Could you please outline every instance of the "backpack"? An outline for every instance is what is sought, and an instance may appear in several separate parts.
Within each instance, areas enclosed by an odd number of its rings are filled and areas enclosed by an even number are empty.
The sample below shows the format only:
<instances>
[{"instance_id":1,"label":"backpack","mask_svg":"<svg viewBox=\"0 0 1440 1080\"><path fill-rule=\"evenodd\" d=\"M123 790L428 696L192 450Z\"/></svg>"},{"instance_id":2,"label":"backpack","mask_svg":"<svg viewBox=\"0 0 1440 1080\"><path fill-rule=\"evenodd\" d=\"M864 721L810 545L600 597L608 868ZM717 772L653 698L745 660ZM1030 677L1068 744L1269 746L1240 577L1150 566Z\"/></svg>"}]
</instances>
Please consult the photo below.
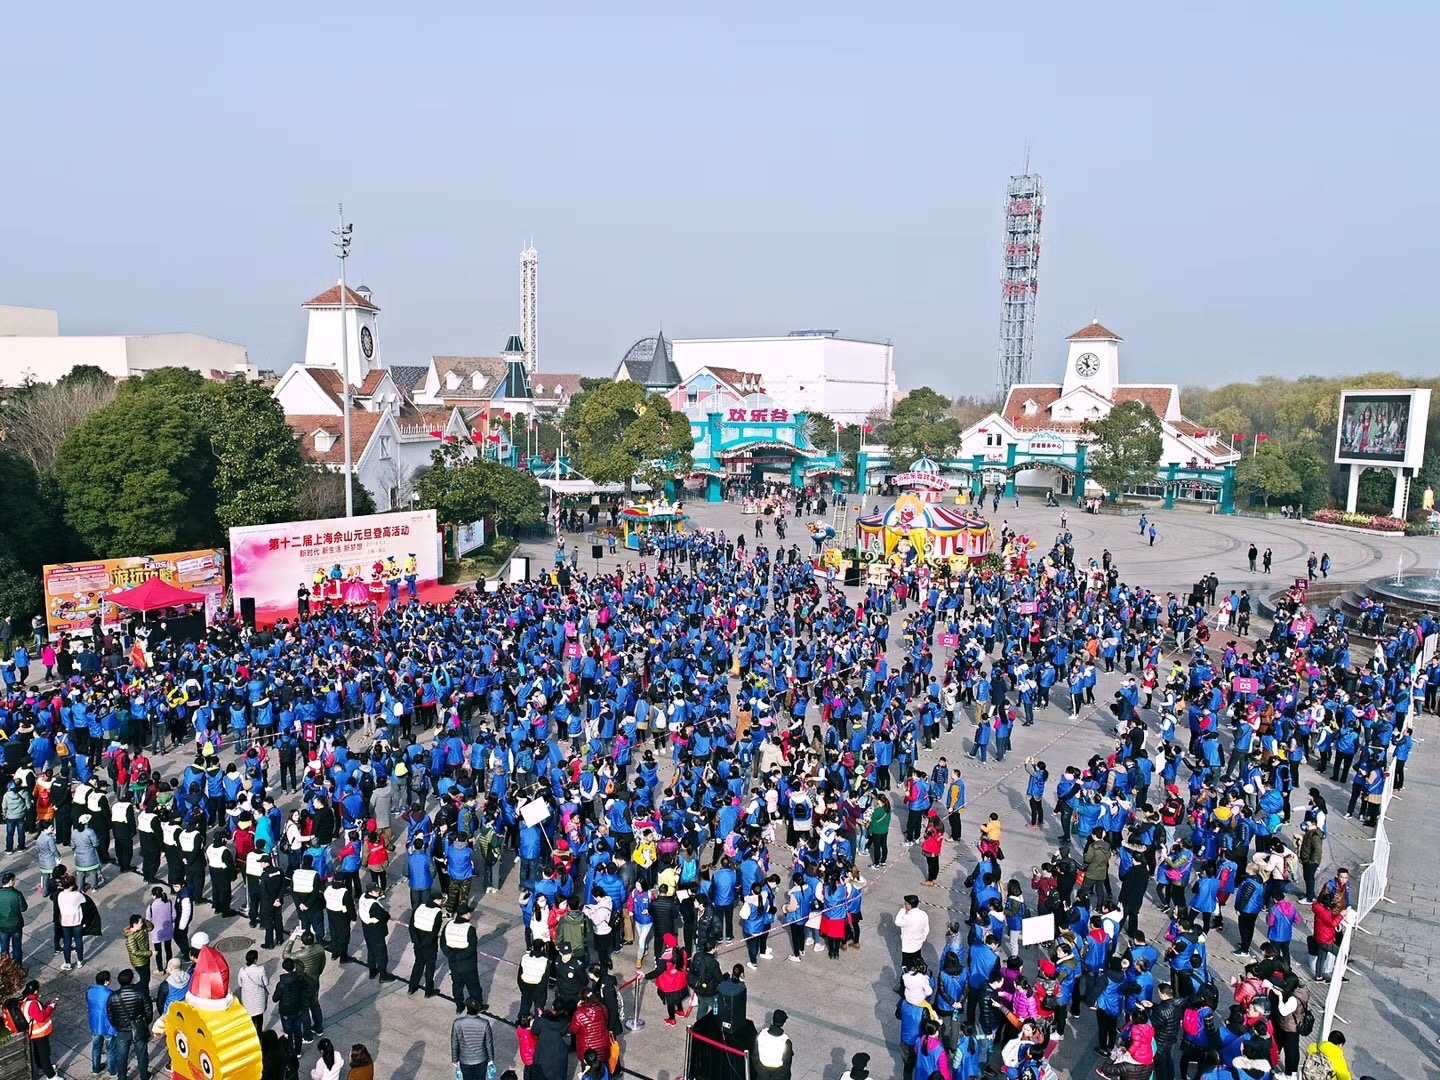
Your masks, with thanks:
<instances>
[{"instance_id":1,"label":"backpack","mask_svg":"<svg viewBox=\"0 0 1440 1080\"><path fill-rule=\"evenodd\" d=\"M1296 1031L1301 1036L1308 1036L1313 1032L1315 1024L1315 1015L1308 1002L1301 1004L1299 1014L1296 1021Z\"/></svg>"},{"instance_id":2,"label":"backpack","mask_svg":"<svg viewBox=\"0 0 1440 1080\"><path fill-rule=\"evenodd\" d=\"M1186 1008L1183 1014L1182 1023L1182 1030L1185 1035L1192 1038L1198 1037L1203 1029L1198 1008Z\"/></svg>"},{"instance_id":3,"label":"backpack","mask_svg":"<svg viewBox=\"0 0 1440 1080\"><path fill-rule=\"evenodd\" d=\"M1329 1059L1317 1051L1307 1055L1301 1065L1299 1073L1300 1080L1335 1080L1335 1070Z\"/></svg>"}]
</instances>

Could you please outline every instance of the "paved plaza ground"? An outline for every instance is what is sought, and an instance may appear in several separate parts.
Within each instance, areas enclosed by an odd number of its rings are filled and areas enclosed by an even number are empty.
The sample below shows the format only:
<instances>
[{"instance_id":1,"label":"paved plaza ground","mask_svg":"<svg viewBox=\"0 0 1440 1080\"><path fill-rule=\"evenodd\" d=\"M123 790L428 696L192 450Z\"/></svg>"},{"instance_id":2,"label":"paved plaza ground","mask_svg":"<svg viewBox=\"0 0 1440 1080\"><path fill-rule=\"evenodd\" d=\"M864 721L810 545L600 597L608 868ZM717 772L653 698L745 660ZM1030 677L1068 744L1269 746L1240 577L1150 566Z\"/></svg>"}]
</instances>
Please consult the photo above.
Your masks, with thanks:
<instances>
[{"instance_id":1,"label":"paved plaza ground","mask_svg":"<svg viewBox=\"0 0 1440 1080\"><path fill-rule=\"evenodd\" d=\"M1393 804L1390 829L1394 844L1388 903L1374 913L1358 942L1340 1010L1355 1074L1383 1079L1440 1076L1440 871L1436 858L1440 829L1434 809L1440 769L1427 739L1435 718L1422 717L1405 789ZM901 1073L895 1012L898 940L890 920L907 892L925 893L933 928L927 958L933 963L947 917L945 891L918 889L924 865L918 850L902 848L896 839L889 868L868 878L861 947L834 961L810 952L800 964L786 963L783 945L748 978L750 1018L760 1023L778 1006L789 1012L797 1080L838 1080L854 1052L868 1052L876 1078ZM1440 543L1422 539L1390 539L1326 530L1290 521L1219 517L1186 510L1157 513L1158 535L1153 548L1137 534L1137 518L1083 515L1069 510L1078 561L1111 550L1125 582L1178 592L1206 572L1258 594L1280 588L1304 573L1307 552L1330 552L1333 579L1356 582L1405 568L1436 566ZM966 759L959 728L920 760L926 771L941 754L964 764L969 790L967 839L990 810L1006 816L1007 873L1023 877L1053 850L1058 830L1026 831L1023 758L1043 757L1053 773L1114 746L1103 704L1073 723L1062 708L1038 710L1034 727L1015 729L1013 755L984 767ZM369 982L363 965L328 966L322 981L327 1033L341 1049L362 1041L376 1054L378 1077L449 1078L450 1001L407 996L403 982ZM61 1003L57 1036L59 1066L68 1077L90 1075L83 994L97 970L127 966L118 932L127 916L142 907L139 876L112 879L97 895L106 933L80 972L62 973L52 951L48 905L32 903L25 950L30 970ZM476 920L488 959L482 968L502 1068L517 1062L511 1028L518 999L515 964L524 949L512 863L507 855L501 891L481 899ZM649 1025L626 1037L623 1064L633 1076L669 1080L684 1075L684 1029L664 1027L653 990L645 992L640 1009ZM1333 809L1325 872L1346 864L1358 873L1370 844L1364 830L1341 817L1347 795L1325 778L1319 782ZM206 905L198 909L197 925L221 944L235 968L262 937L242 920L217 920ZM391 958L398 973L409 974L410 954L405 927L409 915L402 864L393 865ZM1062 1075L1093 1075L1093 1021L1087 1014L1054 1059ZM1023 507L1001 506L999 518L1047 543L1059 526L1059 513L1029 498ZM734 504L690 504L695 526L753 531ZM952 917L964 918L959 883L975 860L969 845L948 849L940 883L954 886ZM1245 549L1251 541L1274 551L1274 572L1268 579L1245 572ZM16 870L27 893L38 881L32 850L5 858L0 868ZM1212 936L1211 958L1218 977L1229 978L1239 966ZM1153 902L1141 922L1154 936L1162 927ZM1096 702L1108 702L1116 676L1102 676ZM622 980L634 966L632 948L616 959ZM548 564L551 547L534 544L527 553ZM793 519L790 537L805 550L809 541ZM726 967L745 958L739 946L720 958ZM181 755L164 758L167 773L179 772ZM278 978L278 951L261 952ZM314 1047L302 1058L301 1076L309 1076ZM639 560L623 555L600 566ZM1306 769L1302 787L1316 781Z\"/></svg>"}]
</instances>

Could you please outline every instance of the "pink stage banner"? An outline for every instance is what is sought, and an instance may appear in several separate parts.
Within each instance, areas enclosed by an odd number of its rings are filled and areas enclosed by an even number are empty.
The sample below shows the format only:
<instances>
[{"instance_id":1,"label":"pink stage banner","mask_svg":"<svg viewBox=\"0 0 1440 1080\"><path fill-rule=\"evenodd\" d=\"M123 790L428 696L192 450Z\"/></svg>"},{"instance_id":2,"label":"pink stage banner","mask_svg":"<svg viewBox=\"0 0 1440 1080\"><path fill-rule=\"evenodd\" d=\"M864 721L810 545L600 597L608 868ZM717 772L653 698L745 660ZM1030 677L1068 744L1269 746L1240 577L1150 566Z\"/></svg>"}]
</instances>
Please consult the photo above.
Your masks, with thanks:
<instances>
[{"instance_id":1,"label":"pink stage banner","mask_svg":"<svg viewBox=\"0 0 1440 1080\"><path fill-rule=\"evenodd\" d=\"M1038 612L1038 601L1024 601L1016 604L1015 607L1017 614L1032 615Z\"/></svg>"},{"instance_id":2,"label":"pink stage banner","mask_svg":"<svg viewBox=\"0 0 1440 1080\"><path fill-rule=\"evenodd\" d=\"M232 590L237 611L242 598L254 597L257 624L266 625L297 614L297 595L302 585L312 592L311 611L327 603L357 605L373 602L383 607L397 599L402 604L412 591L435 586L438 577L436 513L428 510L245 527L229 530Z\"/></svg>"},{"instance_id":3,"label":"pink stage banner","mask_svg":"<svg viewBox=\"0 0 1440 1080\"><path fill-rule=\"evenodd\" d=\"M958 633L954 633L942 632L939 636L939 642L942 647L957 647L959 643L959 637Z\"/></svg>"},{"instance_id":4,"label":"pink stage banner","mask_svg":"<svg viewBox=\"0 0 1440 1080\"><path fill-rule=\"evenodd\" d=\"M1237 694L1253 694L1259 692L1259 682L1258 678L1236 676L1232 678L1232 691Z\"/></svg>"}]
</instances>

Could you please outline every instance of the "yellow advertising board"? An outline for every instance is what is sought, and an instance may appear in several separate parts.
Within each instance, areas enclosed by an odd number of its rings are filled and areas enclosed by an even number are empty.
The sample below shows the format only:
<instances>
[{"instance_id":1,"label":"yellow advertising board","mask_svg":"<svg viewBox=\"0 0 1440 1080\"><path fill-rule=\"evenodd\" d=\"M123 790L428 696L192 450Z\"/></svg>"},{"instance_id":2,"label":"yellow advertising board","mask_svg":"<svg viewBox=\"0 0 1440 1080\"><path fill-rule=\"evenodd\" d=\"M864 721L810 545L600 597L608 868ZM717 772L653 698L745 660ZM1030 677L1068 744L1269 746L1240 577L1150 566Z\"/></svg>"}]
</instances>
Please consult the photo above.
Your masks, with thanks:
<instances>
[{"instance_id":1,"label":"yellow advertising board","mask_svg":"<svg viewBox=\"0 0 1440 1080\"><path fill-rule=\"evenodd\" d=\"M123 617L121 609L105 601L107 596L132 588L158 576L170 585L205 594L207 621L225 610L226 579L225 554L221 548L146 556L45 565L42 571L48 633L52 636L90 631L97 612L105 629L119 626Z\"/></svg>"}]
</instances>

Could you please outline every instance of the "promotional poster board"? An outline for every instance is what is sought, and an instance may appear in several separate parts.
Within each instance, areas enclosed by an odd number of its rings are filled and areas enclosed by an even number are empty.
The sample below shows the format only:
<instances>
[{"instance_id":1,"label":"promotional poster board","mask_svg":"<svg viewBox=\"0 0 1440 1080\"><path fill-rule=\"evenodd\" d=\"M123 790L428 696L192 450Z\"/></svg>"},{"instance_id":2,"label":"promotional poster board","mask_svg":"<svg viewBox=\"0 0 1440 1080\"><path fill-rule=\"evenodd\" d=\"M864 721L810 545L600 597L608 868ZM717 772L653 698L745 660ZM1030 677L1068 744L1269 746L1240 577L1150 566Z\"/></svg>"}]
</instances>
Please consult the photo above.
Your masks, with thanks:
<instances>
[{"instance_id":1,"label":"promotional poster board","mask_svg":"<svg viewBox=\"0 0 1440 1080\"><path fill-rule=\"evenodd\" d=\"M438 578L436 513L426 510L245 527L229 530L233 594L237 608L242 598L254 598L258 626L297 614L297 594L302 584L314 591L318 574L324 583L326 595L336 594L328 601L319 595L310 602L312 610L324 603L364 604L372 601L383 607L395 591L401 603L408 597L411 577L419 590L434 586ZM398 592L389 586L398 581Z\"/></svg>"},{"instance_id":2,"label":"promotional poster board","mask_svg":"<svg viewBox=\"0 0 1440 1080\"><path fill-rule=\"evenodd\" d=\"M61 634L89 633L94 615L99 611L103 628L118 628L127 616L123 610L105 601L105 596L132 588L157 577L172 585L204 594L207 623L224 609L226 588L225 559L223 549L202 550L44 566L42 571L48 634L52 637Z\"/></svg>"},{"instance_id":3,"label":"promotional poster board","mask_svg":"<svg viewBox=\"0 0 1440 1080\"><path fill-rule=\"evenodd\" d=\"M457 548L459 555L463 556L484 546L486 541L485 521L482 519L457 526Z\"/></svg>"},{"instance_id":4,"label":"promotional poster board","mask_svg":"<svg viewBox=\"0 0 1440 1080\"><path fill-rule=\"evenodd\" d=\"M1431 393L1428 388L1391 390L1349 390L1341 394L1334 461L1339 464L1400 466L1419 469L1423 460Z\"/></svg>"}]
</instances>

